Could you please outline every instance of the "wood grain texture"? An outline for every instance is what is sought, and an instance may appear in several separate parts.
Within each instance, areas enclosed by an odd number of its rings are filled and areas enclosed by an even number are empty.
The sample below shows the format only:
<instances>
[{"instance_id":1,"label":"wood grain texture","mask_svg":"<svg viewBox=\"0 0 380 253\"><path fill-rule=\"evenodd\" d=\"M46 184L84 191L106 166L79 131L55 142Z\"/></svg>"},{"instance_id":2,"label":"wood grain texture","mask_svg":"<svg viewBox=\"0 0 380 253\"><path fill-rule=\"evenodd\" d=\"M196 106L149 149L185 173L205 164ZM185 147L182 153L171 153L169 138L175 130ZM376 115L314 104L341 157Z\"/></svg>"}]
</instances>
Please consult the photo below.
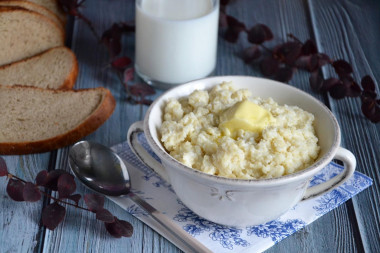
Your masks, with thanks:
<instances>
[{"instance_id":1,"label":"wood grain texture","mask_svg":"<svg viewBox=\"0 0 380 253\"><path fill-rule=\"evenodd\" d=\"M63 224L54 231L46 231L43 252L153 252L159 247L162 252L177 252L176 247L148 227L119 207L107 200L105 207L119 218L130 222L133 226L135 232L131 238L115 239L106 232L104 224L95 220L94 214L81 211L69 207ZM104 87L110 89L117 102L115 110L110 119L94 133L90 135L85 139L96 141L108 146L114 145L125 141L128 128L133 122L141 120L147 107L145 106L127 104L125 88L120 84L116 74L109 68L110 58L105 46L97 42L95 38L86 25L81 20L75 20L71 44L78 58L80 71L75 88ZM106 1L87 2L84 13L89 19L94 21L94 26L100 35L115 22L127 22L134 18L134 1ZM127 45L121 54L134 58L134 34L127 37L122 45ZM68 169L67 163L68 147L58 152L56 168ZM82 194L91 192L86 189L78 182L78 192Z\"/></svg>"},{"instance_id":2,"label":"wood grain texture","mask_svg":"<svg viewBox=\"0 0 380 253\"><path fill-rule=\"evenodd\" d=\"M288 33L292 33L300 39L303 40L314 37L311 21L307 4L305 1L241 1L234 2L228 7L228 12L248 24L263 23L268 25L273 30L276 43L284 41ZM357 251L352 226L349 220L347 207L344 205L339 208L331 212L284 241L271 248L266 252L353 252ZM217 67L222 73L227 75L230 67L234 71L242 71L235 74L261 76L256 66L252 67L247 66L237 55L237 51L232 53L224 51L231 46L228 42L219 41L219 45L222 44L219 48L218 56L222 54L223 61L230 66ZM309 75L304 72L297 72L291 82L292 85L305 91L324 102L324 96L311 90L308 79ZM242 35L237 45L232 45L232 50L241 50L248 46L245 39ZM267 14L270 9L270 15ZM343 243L336 243L338 241Z\"/></svg>"},{"instance_id":3,"label":"wood grain texture","mask_svg":"<svg viewBox=\"0 0 380 253\"><path fill-rule=\"evenodd\" d=\"M297 72L290 84L309 93L329 106L337 117L342 129L342 145L354 153L358 161L357 169L374 179L373 186L361 193L352 200L320 218L310 225L271 248L266 252L364 252L380 252L380 163L380 124L373 125L361 115L359 99L334 100L326 96L312 92L308 82L308 73ZM287 33L292 33L302 40L309 38L315 39L320 50L336 58L346 59L353 64L356 80L365 74L371 74L379 87L380 73L379 67L380 59L375 41L380 41L380 2L376 0L345 0L339 1L317 0L239 0L231 2L227 12L250 26L256 23L266 23L274 32L276 42L282 42ZM115 239L108 235L103 224L95 220L92 214L69 207L63 224L54 231L50 231L38 226L42 202L23 205L10 200L2 193L0 200L1 207L0 222L4 229L0 229L0 252L155 252L181 252L167 240L111 202L106 200L106 207L117 216L132 223L135 232L131 238ZM74 20L72 33L68 32L67 44L71 46L78 58L80 71L75 88L104 87L109 88L117 101L115 112L105 124L86 138L111 146L126 140L128 127L134 122L142 119L148 107L128 104L125 100L126 94L116 75L107 66L110 60L106 48L97 42L90 30L81 20ZM134 1L107 0L85 2L84 14L91 20L100 35L115 22L127 22L134 19ZM242 33L239 42L233 45L219 38L217 65L214 75L242 75L261 76L257 66L246 65L239 56L244 48L250 45ZM32 179L41 168L47 169L49 161L49 153L41 155L6 157L9 166L21 176ZM64 148L50 154L50 161L56 169L60 168L68 170L67 162L68 148ZM123 55L134 57L134 34L124 39ZM78 182L78 192L83 194L90 192ZM332 74L331 69L326 68L323 73L326 77ZM0 183L0 192L5 192L5 185ZM153 99L163 92L158 90Z\"/></svg>"},{"instance_id":4,"label":"wood grain texture","mask_svg":"<svg viewBox=\"0 0 380 253\"><path fill-rule=\"evenodd\" d=\"M39 225L41 213L42 200L34 203L26 202L16 202L10 199L6 192L7 180L3 176L0 180L0 206L1 210L0 215L0 222L1 226L0 233L0 252L32 252L38 247L40 234ZM40 170L47 169L49 160L49 154L47 153L41 155L13 156L1 156L5 159L9 172L28 181L32 181L33 183L35 177Z\"/></svg>"},{"instance_id":5,"label":"wood grain texture","mask_svg":"<svg viewBox=\"0 0 380 253\"><path fill-rule=\"evenodd\" d=\"M353 64L354 74L355 79L360 81L361 77L367 74L373 77L379 93L379 56L374 47L374 41L380 37L379 27L380 23L380 1L318 1L317 5L315 1L309 1L310 7L313 11L313 23L319 48L337 59L344 59ZM342 130L342 145L353 152L357 159L357 170L362 172L374 179L373 186L353 199L353 204L363 246L366 252L380 252L380 204L379 200L380 192L380 125L371 123L363 117L360 108L360 99L330 100L331 108L338 120ZM324 73L326 77L331 76L333 72L329 69L325 69Z\"/></svg>"}]
</instances>

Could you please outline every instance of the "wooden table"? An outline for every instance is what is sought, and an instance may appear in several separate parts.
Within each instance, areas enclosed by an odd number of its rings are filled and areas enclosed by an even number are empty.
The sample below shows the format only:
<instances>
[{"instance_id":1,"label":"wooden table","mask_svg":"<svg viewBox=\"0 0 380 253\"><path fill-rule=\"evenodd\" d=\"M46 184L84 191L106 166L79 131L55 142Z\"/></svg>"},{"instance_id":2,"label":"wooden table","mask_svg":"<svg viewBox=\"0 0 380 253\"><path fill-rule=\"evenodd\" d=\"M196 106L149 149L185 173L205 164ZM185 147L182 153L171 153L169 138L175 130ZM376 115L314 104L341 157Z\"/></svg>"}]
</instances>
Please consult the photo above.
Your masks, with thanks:
<instances>
[{"instance_id":1,"label":"wooden table","mask_svg":"<svg viewBox=\"0 0 380 253\"><path fill-rule=\"evenodd\" d=\"M380 124L373 124L360 113L360 99L334 100L328 96L314 93L308 84L308 74L299 71L290 83L323 101L333 112L339 121L342 132L342 146L352 151L357 159L357 170L373 178L373 186L300 231L271 248L268 252L380 252ZM371 75L376 83L379 92L380 72L380 2L376 0L343 0L337 1L319 0L236 0L229 5L228 12L250 26L256 23L263 23L271 27L278 39L285 38L287 33L293 33L302 40L310 38L315 40L320 50L337 59L342 58L353 64L354 70L354 77L358 80L366 74ZM48 230L40 225L42 207L47 204L46 200L35 203L20 203L10 200L5 191L5 181L3 177L0 181L0 252L175 252L181 251L150 228L109 201L105 204L115 215L132 223L134 227L134 233L131 238L115 239L108 235L102 224L94 219L93 214L70 208L64 221L55 231ZM132 105L125 101L126 93L113 71L106 68L109 58L106 48L97 42L87 26L81 21L69 19L66 44L76 52L81 69L75 88L83 88L103 86L111 90L117 101L116 109L111 118L98 130L86 138L111 146L125 141L128 128L132 123L143 118L148 106ZM48 153L18 156L5 156L10 171L28 180L32 180L40 170L62 168L68 170L67 159L68 147ZM88 0L85 4L84 14L93 21L95 29L100 33L109 28L113 22L134 20L134 1L110 0ZM242 75L261 76L260 71L246 64L237 56L247 45L243 37L237 44L231 44L220 38L218 46L218 61L215 75ZM124 40L123 55L134 56L134 34ZM89 192L79 184L78 191L84 193ZM333 73L327 69L324 73L328 77ZM158 95L163 91L158 91L154 97Z\"/></svg>"}]
</instances>

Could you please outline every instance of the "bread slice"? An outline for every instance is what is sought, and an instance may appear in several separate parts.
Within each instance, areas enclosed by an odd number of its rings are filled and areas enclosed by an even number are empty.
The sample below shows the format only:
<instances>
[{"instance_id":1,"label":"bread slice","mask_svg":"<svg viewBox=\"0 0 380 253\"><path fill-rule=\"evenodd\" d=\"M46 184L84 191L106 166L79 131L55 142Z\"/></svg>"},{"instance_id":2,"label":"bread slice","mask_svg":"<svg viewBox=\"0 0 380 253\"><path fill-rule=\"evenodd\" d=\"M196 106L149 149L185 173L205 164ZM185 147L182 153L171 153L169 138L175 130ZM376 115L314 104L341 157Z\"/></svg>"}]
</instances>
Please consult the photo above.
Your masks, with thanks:
<instances>
[{"instance_id":1,"label":"bread slice","mask_svg":"<svg viewBox=\"0 0 380 253\"><path fill-rule=\"evenodd\" d=\"M42 88L59 89L72 89L75 83L78 73L78 64L77 59L73 52L68 47L57 47L48 50L38 55L16 62L6 65L0 67L0 85L9 85L7 86L20 85L33 86Z\"/></svg>"},{"instance_id":2,"label":"bread slice","mask_svg":"<svg viewBox=\"0 0 380 253\"><path fill-rule=\"evenodd\" d=\"M43 89L34 87L18 86L0 86L0 99L2 106L0 106L0 154L5 155L16 155L45 152L60 148L74 143L99 128L111 115L115 107L115 100L109 90L104 88L98 88L78 90L59 90Z\"/></svg>"},{"instance_id":3,"label":"bread slice","mask_svg":"<svg viewBox=\"0 0 380 253\"><path fill-rule=\"evenodd\" d=\"M64 31L57 26L54 22L42 15L32 11L30 11L20 7L12 7L0 6L0 66L6 64L36 55L53 47L62 46L64 45Z\"/></svg>"},{"instance_id":4,"label":"bread slice","mask_svg":"<svg viewBox=\"0 0 380 253\"><path fill-rule=\"evenodd\" d=\"M0 0L0 6L12 6L25 8L25 9L36 12L50 19L57 24L60 28L64 30L65 28L61 20L52 12L48 9L35 3L22 0Z\"/></svg>"},{"instance_id":5,"label":"bread slice","mask_svg":"<svg viewBox=\"0 0 380 253\"><path fill-rule=\"evenodd\" d=\"M28 0L26 1L32 2L39 5L44 7L48 9L58 16L58 17L64 25L65 23L66 25L66 19L67 19L66 15L62 9L58 2L58 0Z\"/></svg>"}]
</instances>

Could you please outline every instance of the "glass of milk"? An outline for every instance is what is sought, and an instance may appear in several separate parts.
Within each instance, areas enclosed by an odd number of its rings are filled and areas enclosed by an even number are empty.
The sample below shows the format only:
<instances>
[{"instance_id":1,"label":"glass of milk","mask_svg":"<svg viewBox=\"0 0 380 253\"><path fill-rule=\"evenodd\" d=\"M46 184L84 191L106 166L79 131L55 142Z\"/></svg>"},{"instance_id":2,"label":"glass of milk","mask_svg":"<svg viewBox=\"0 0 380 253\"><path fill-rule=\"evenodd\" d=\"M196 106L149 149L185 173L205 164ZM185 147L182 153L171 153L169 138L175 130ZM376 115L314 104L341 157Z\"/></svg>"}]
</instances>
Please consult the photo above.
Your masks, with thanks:
<instances>
[{"instance_id":1,"label":"glass of milk","mask_svg":"<svg viewBox=\"0 0 380 253\"><path fill-rule=\"evenodd\" d=\"M219 8L219 0L136 0L136 44L135 67L136 72L149 84L159 88L166 89L185 82L205 77L213 73L216 63Z\"/></svg>"}]
</instances>

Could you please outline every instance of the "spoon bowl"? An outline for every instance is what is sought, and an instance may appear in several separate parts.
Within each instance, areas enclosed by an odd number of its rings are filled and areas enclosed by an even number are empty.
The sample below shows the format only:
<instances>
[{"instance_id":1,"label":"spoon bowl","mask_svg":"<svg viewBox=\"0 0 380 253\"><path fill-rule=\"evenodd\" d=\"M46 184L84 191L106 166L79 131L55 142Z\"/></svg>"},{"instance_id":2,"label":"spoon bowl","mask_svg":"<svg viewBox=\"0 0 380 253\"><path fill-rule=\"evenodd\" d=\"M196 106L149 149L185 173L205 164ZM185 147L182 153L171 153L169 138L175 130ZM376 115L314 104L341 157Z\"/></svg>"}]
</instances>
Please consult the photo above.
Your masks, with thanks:
<instances>
[{"instance_id":1,"label":"spoon bowl","mask_svg":"<svg viewBox=\"0 0 380 253\"><path fill-rule=\"evenodd\" d=\"M115 196L126 197L132 200L148 213L156 222L155 226L161 230L168 232L174 238L172 242L186 252L212 252L200 243L165 215L161 213L142 199L130 191L131 187L131 182L127 167L121 158L114 152L110 149L98 143L87 141L80 141L72 146L69 152L69 165L72 171L79 180L85 185L96 192L109 196Z\"/></svg>"},{"instance_id":2,"label":"spoon bowl","mask_svg":"<svg viewBox=\"0 0 380 253\"><path fill-rule=\"evenodd\" d=\"M118 155L108 148L98 143L86 141L77 142L70 150L69 155L69 164L75 176L91 189L108 196L119 196L129 194L131 185L129 174L127 169L121 158Z\"/></svg>"}]
</instances>

